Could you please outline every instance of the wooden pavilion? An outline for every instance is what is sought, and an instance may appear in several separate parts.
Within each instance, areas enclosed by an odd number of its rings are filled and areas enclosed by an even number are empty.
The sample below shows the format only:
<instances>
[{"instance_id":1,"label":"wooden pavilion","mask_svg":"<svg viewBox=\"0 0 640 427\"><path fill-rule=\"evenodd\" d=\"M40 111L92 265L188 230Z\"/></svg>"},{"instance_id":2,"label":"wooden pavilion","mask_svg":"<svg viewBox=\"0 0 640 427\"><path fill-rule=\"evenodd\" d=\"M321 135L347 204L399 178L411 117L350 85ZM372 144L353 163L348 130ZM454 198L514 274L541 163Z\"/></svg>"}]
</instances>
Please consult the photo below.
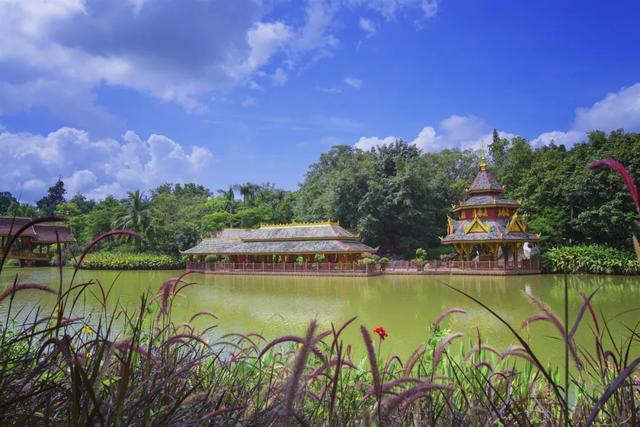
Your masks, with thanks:
<instances>
[{"instance_id":1,"label":"wooden pavilion","mask_svg":"<svg viewBox=\"0 0 640 427\"><path fill-rule=\"evenodd\" d=\"M348 263L355 262L360 259L362 254L375 252L374 248L369 247L361 242L358 235L345 229L337 222L311 222L271 225L263 225L256 229L224 229L211 238L205 239L194 247L181 252L193 259L198 257L202 262L206 256L211 255L227 259L233 263L292 263L302 260L303 263L320 261L335 263Z\"/></svg>"},{"instance_id":2,"label":"wooden pavilion","mask_svg":"<svg viewBox=\"0 0 640 427\"><path fill-rule=\"evenodd\" d=\"M453 209L458 215L458 220L448 217L447 236L441 239L444 244L450 244L454 246L462 261L471 261L488 262L491 268L510 265L517 269L522 262L519 258L519 253L525 242L535 243L539 240L539 236L529 232L525 218L517 213L520 203L508 199L503 196L503 188L488 168L484 153L480 162L480 169L471 185L466 191L466 197L464 201Z\"/></svg>"},{"instance_id":3,"label":"wooden pavilion","mask_svg":"<svg viewBox=\"0 0 640 427\"><path fill-rule=\"evenodd\" d=\"M22 265L31 266L34 261L48 261L56 252L50 248L59 242L63 245L75 241L68 226L63 223L40 223L27 228L16 241L13 246L9 249L8 258L14 259L18 259ZM0 216L0 256L3 255L10 237L22 227L32 220L30 218Z\"/></svg>"}]
</instances>

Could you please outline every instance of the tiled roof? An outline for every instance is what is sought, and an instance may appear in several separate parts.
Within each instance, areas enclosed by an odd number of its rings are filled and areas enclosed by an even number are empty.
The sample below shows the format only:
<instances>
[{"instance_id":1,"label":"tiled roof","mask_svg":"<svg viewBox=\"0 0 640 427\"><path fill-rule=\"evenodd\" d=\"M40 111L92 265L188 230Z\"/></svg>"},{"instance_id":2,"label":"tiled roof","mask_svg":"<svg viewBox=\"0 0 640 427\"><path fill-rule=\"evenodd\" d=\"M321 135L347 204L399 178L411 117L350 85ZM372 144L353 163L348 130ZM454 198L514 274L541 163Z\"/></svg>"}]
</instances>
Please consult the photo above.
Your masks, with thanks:
<instances>
[{"instance_id":1,"label":"tiled roof","mask_svg":"<svg viewBox=\"0 0 640 427\"><path fill-rule=\"evenodd\" d=\"M468 190L469 193L494 192L502 192L503 190L502 186L497 180L489 171L485 170L480 170Z\"/></svg>"},{"instance_id":2,"label":"tiled roof","mask_svg":"<svg viewBox=\"0 0 640 427\"><path fill-rule=\"evenodd\" d=\"M336 253L352 253L373 252L374 249L360 242L354 241L326 240L310 240L306 241L275 241L253 242L243 242L233 246L228 247L219 252L223 254L287 254L285 253L297 254Z\"/></svg>"},{"instance_id":3,"label":"tiled roof","mask_svg":"<svg viewBox=\"0 0 640 427\"><path fill-rule=\"evenodd\" d=\"M521 205L514 201L510 200L506 198L500 194L493 194L489 195L473 195L467 198L464 202L460 204L456 210L462 207L471 206L496 206L494 205L519 207Z\"/></svg>"},{"instance_id":4,"label":"tiled roof","mask_svg":"<svg viewBox=\"0 0 640 427\"><path fill-rule=\"evenodd\" d=\"M247 242L270 241L297 240L313 240L324 239L329 240L333 239L344 240L357 240L357 236L338 225L327 225L290 225L278 227L270 226L249 231L242 239Z\"/></svg>"},{"instance_id":5,"label":"tiled roof","mask_svg":"<svg viewBox=\"0 0 640 427\"><path fill-rule=\"evenodd\" d=\"M35 242L44 243L56 243L56 232L61 243L66 243L74 240L68 226L58 223L56 224L42 223L31 226L24 231L21 235L23 237L31 237ZM33 219L27 218L16 218L4 216L0 218L0 235L5 236L16 232L23 226Z\"/></svg>"},{"instance_id":6,"label":"tiled roof","mask_svg":"<svg viewBox=\"0 0 640 427\"><path fill-rule=\"evenodd\" d=\"M204 239L196 246L186 250L181 253L194 255L217 254L282 254L351 253L374 252L374 249L358 241L358 236L336 224L318 224L308 225L265 226L255 230L235 229L225 229L212 238Z\"/></svg>"},{"instance_id":7,"label":"tiled roof","mask_svg":"<svg viewBox=\"0 0 640 427\"><path fill-rule=\"evenodd\" d=\"M506 229L511 219L506 218L497 220L483 219L481 222L489 227L489 233L479 232L465 233L464 226L471 221L459 220L453 220L452 223L454 232L443 239L442 243L451 243L467 241L535 241L539 240L536 234L525 232L510 232Z\"/></svg>"}]
</instances>

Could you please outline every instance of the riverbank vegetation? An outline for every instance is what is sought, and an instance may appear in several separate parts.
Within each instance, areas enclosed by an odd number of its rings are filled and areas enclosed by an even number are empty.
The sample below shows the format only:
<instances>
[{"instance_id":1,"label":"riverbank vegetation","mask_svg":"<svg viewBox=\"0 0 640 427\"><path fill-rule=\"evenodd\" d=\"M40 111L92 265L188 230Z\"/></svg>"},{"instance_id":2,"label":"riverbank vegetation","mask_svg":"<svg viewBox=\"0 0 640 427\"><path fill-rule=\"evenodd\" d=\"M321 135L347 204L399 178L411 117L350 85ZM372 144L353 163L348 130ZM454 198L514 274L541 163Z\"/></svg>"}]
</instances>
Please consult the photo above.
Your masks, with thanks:
<instances>
[{"instance_id":1,"label":"riverbank vegetation","mask_svg":"<svg viewBox=\"0 0 640 427\"><path fill-rule=\"evenodd\" d=\"M87 255L84 259L81 268L95 270L159 270L184 269L186 264L182 258L164 254L140 253L103 252L96 252Z\"/></svg>"},{"instance_id":2,"label":"riverbank vegetation","mask_svg":"<svg viewBox=\"0 0 640 427\"><path fill-rule=\"evenodd\" d=\"M626 337L612 337L606 318L599 314L590 295L581 294L582 306L572 322L563 321L535 296L529 296L538 313L513 325L467 294L469 303L489 311L500 325L512 331L515 345L502 349L492 347L480 329L472 338L446 328L449 317L465 315L463 308L451 308L434 317L433 325L425 325L425 342L407 357L381 357L381 347L391 344L403 331L386 331L383 325L359 325L356 318L324 328L312 322L303 336L287 335L268 342L259 334L218 332L215 313L196 312L188 323L177 324L170 320L173 302L187 286L197 286L187 274L163 282L156 295L142 296L136 309L128 309L108 303L117 298L106 284L95 281L60 283L57 289L35 283L23 284L18 279L0 295L6 313L0 331L0 410L6 424L147 425L203 424L284 425L355 425L636 425L640 417L640 358L633 358L640 340L637 329L630 329ZM528 344L527 336L535 335L540 322L552 325L566 350L565 357L558 357L559 365L542 363ZM15 297L24 291L57 295L53 310L35 306L28 311L11 309ZM341 336L346 329L359 327L366 356L355 355ZM79 316L74 307L83 297L99 299L96 310ZM588 347L578 346L573 337L579 328L590 328L594 338Z\"/></svg>"},{"instance_id":3,"label":"riverbank vegetation","mask_svg":"<svg viewBox=\"0 0 640 427\"><path fill-rule=\"evenodd\" d=\"M367 152L348 146L334 146L310 166L304 180L296 191L287 191L268 184L244 183L215 191L196 184L166 184L146 192L132 191L122 199L111 196L95 202L79 194L65 200L64 184L60 181L34 206L20 203L8 193L0 193L0 214L34 215L55 213L70 218L71 227L80 247L97 235L113 228L124 227L144 233L141 242L124 244L124 250L175 255L223 227L254 227L260 224L332 219L359 232L367 244L380 247L381 255L410 258L417 248L426 248L431 253L440 246L438 236L444 235L452 204L459 202L477 170L479 152L446 149L439 152L421 152L414 146L399 141ZM622 180L607 171L589 171L585 165L600 158L613 158L625 165L634 178L640 177L640 134L617 131L611 133L591 132L585 141L570 148L555 144L536 148L523 138L502 139L495 131L493 140L488 146L492 171L504 185L507 197L522 201L521 213L528 216L531 230L541 234L542 249L577 244L595 244L631 249L631 236L637 233L635 209ZM102 250L109 251L123 242L103 244Z\"/></svg>"},{"instance_id":4,"label":"riverbank vegetation","mask_svg":"<svg viewBox=\"0 0 640 427\"><path fill-rule=\"evenodd\" d=\"M640 258L630 251L608 247L601 245L574 245L576 246L558 247L550 248L543 253L541 258L543 271L553 273L564 273L613 274L640 274Z\"/></svg>"}]
</instances>

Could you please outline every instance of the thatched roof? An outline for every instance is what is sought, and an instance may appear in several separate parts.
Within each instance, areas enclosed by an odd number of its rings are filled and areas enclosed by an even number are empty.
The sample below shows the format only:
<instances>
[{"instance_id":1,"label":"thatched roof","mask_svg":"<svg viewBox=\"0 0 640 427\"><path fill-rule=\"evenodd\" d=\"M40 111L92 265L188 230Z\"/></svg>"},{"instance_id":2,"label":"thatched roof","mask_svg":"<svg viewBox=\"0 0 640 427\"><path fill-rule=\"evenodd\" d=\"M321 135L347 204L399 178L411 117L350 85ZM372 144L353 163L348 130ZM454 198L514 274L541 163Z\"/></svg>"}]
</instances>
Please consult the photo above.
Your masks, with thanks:
<instances>
[{"instance_id":1,"label":"thatched roof","mask_svg":"<svg viewBox=\"0 0 640 427\"><path fill-rule=\"evenodd\" d=\"M184 254L199 255L214 254L221 253L226 249L241 243L240 238L246 234L250 230L244 229L227 228L229 229L224 229L215 234L213 237L204 239L195 246L182 252Z\"/></svg>"}]
</instances>

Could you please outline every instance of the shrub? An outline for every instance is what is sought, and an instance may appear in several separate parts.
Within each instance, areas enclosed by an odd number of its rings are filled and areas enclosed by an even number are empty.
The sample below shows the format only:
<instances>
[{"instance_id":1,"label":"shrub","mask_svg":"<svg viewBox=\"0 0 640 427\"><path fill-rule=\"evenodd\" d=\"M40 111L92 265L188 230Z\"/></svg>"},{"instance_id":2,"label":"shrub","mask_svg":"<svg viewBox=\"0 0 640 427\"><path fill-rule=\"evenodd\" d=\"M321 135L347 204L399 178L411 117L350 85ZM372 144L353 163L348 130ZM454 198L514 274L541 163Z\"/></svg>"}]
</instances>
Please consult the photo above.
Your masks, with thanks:
<instances>
[{"instance_id":1,"label":"shrub","mask_svg":"<svg viewBox=\"0 0 640 427\"><path fill-rule=\"evenodd\" d=\"M548 250L543 253L541 257L543 271L553 273L565 272L572 273L613 274L640 274L640 262L633 253L627 251L601 245L575 245L577 246L556 247Z\"/></svg>"},{"instance_id":2,"label":"shrub","mask_svg":"<svg viewBox=\"0 0 640 427\"><path fill-rule=\"evenodd\" d=\"M84 259L81 267L84 269L103 270L141 270L164 269L181 269L185 268L185 260L167 255L144 253L124 253L102 252L95 252L87 255Z\"/></svg>"},{"instance_id":3,"label":"shrub","mask_svg":"<svg viewBox=\"0 0 640 427\"><path fill-rule=\"evenodd\" d=\"M218 257L215 255L208 255L205 257L205 261L208 263L214 263L219 261Z\"/></svg>"}]
</instances>

